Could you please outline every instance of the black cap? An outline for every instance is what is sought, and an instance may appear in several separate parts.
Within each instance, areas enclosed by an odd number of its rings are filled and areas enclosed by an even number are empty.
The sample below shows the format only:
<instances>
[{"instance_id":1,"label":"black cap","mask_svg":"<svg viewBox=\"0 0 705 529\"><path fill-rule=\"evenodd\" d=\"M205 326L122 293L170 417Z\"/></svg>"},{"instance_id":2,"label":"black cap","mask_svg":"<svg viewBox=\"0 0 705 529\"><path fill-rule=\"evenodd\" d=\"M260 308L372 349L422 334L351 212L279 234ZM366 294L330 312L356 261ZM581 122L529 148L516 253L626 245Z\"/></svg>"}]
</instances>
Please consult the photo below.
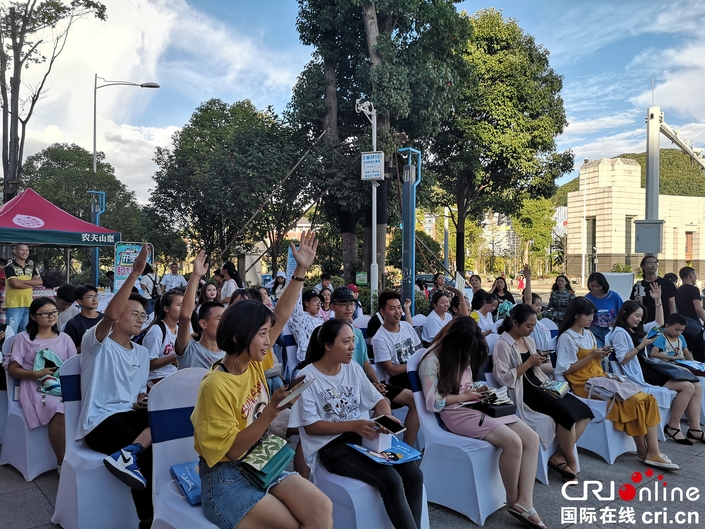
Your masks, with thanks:
<instances>
[{"instance_id":1,"label":"black cap","mask_svg":"<svg viewBox=\"0 0 705 529\"><path fill-rule=\"evenodd\" d=\"M320 295L318 294L313 290L307 290L302 293L302 302L307 302L314 298L318 298L322 302L323 301Z\"/></svg>"},{"instance_id":2,"label":"black cap","mask_svg":"<svg viewBox=\"0 0 705 529\"><path fill-rule=\"evenodd\" d=\"M339 301L356 301L353 291L347 287L337 287L333 292L331 298L331 304Z\"/></svg>"}]
</instances>

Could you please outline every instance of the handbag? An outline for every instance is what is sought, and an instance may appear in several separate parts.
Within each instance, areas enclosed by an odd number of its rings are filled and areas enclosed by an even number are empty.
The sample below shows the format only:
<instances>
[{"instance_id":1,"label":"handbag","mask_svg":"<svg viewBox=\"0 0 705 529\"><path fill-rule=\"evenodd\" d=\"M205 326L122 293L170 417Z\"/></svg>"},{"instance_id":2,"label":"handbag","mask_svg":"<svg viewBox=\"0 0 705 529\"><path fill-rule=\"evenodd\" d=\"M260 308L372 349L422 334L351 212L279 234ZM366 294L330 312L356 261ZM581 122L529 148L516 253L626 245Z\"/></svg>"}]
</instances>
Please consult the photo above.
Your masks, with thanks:
<instances>
[{"instance_id":1,"label":"handbag","mask_svg":"<svg viewBox=\"0 0 705 529\"><path fill-rule=\"evenodd\" d=\"M178 485L187 500L193 506L201 504L201 481L199 471L199 460L170 466L170 473Z\"/></svg>"},{"instance_id":2,"label":"handbag","mask_svg":"<svg viewBox=\"0 0 705 529\"><path fill-rule=\"evenodd\" d=\"M557 399L561 399L568 393L570 388L568 382L562 381L549 381L544 382L539 388L547 393L551 396Z\"/></svg>"},{"instance_id":3,"label":"handbag","mask_svg":"<svg viewBox=\"0 0 705 529\"><path fill-rule=\"evenodd\" d=\"M690 370L690 372L699 377L705 377L705 363L692 360L676 360L675 363Z\"/></svg>"},{"instance_id":4,"label":"handbag","mask_svg":"<svg viewBox=\"0 0 705 529\"><path fill-rule=\"evenodd\" d=\"M699 319L695 319L685 316L687 322L683 334L686 336L693 338L699 337L703 333L703 328L702 324Z\"/></svg>"},{"instance_id":5,"label":"handbag","mask_svg":"<svg viewBox=\"0 0 705 529\"><path fill-rule=\"evenodd\" d=\"M517 410L515 405L507 395L507 388L503 386L504 387L496 389L479 401L470 402L465 405L477 411L481 411L482 415L479 422L479 427L483 424L485 415L495 418L503 417L509 415L515 414Z\"/></svg>"},{"instance_id":6,"label":"handbag","mask_svg":"<svg viewBox=\"0 0 705 529\"><path fill-rule=\"evenodd\" d=\"M600 377L592 377L587 380L584 387L588 392L588 402L592 397L609 402L608 403L605 417L609 414L617 401L624 402L638 393L642 392L642 387L633 382L629 381L624 377L620 375L608 374L608 376ZM605 419L602 419L594 422L598 423Z\"/></svg>"},{"instance_id":7,"label":"handbag","mask_svg":"<svg viewBox=\"0 0 705 529\"><path fill-rule=\"evenodd\" d=\"M639 354L639 361L642 367L642 369L651 371L675 381L687 381L693 383L698 383L699 381L696 375L693 374L690 370L668 362L659 362L643 356Z\"/></svg>"},{"instance_id":8,"label":"handbag","mask_svg":"<svg viewBox=\"0 0 705 529\"><path fill-rule=\"evenodd\" d=\"M248 453L241 461L240 469L245 478L254 486L262 491L266 491L273 482L277 480L286 467L290 464L294 457L294 452L288 445L286 440L273 434L268 434L265 438Z\"/></svg>"}]
</instances>

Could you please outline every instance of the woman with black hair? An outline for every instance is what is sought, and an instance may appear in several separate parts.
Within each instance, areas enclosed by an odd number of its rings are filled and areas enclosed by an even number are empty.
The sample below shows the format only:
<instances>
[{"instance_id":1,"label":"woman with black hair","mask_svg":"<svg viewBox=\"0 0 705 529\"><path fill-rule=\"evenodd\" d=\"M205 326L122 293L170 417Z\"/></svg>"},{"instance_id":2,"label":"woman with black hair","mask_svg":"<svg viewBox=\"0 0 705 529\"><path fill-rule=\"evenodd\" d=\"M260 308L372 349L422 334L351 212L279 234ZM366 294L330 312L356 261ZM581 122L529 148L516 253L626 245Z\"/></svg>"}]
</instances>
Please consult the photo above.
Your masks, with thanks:
<instances>
[{"instance_id":1,"label":"woman with black hair","mask_svg":"<svg viewBox=\"0 0 705 529\"><path fill-rule=\"evenodd\" d=\"M471 310L478 310L481 308L484 298L488 294L485 290L481 288L482 280L480 276L476 274L472 274L469 279L469 283L473 291L473 296L471 302Z\"/></svg>"},{"instance_id":2,"label":"woman with black hair","mask_svg":"<svg viewBox=\"0 0 705 529\"><path fill-rule=\"evenodd\" d=\"M271 290L272 295L275 302L279 299L283 293L286 286L286 275L283 271L279 271L271 282L264 286Z\"/></svg>"},{"instance_id":3,"label":"woman with black hair","mask_svg":"<svg viewBox=\"0 0 705 529\"><path fill-rule=\"evenodd\" d=\"M178 363L175 353L175 345L177 336L178 324L183 298L183 291L179 289L173 289L168 291L160 297L155 307L154 319L147 330L142 341L142 345L147 348L150 354L150 370L148 380L148 390L161 380L176 372Z\"/></svg>"},{"instance_id":4,"label":"woman with black hair","mask_svg":"<svg viewBox=\"0 0 705 529\"><path fill-rule=\"evenodd\" d=\"M508 301L514 304L516 303L514 298L507 286L506 281L504 277L497 277L495 280L491 290L490 291L491 294L495 294L500 301L500 303L503 301Z\"/></svg>"},{"instance_id":5,"label":"woman with black hair","mask_svg":"<svg viewBox=\"0 0 705 529\"><path fill-rule=\"evenodd\" d=\"M575 445L590 421L594 416L589 407L570 394L558 400L539 387L549 379L539 366L549 361L548 356L539 354L533 340L530 336L536 323L536 315L531 305L521 304L514 307L499 329L500 335L493 352L493 374L498 383L510 389L520 417L534 430L538 433L544 448L548 447L557 436L559 446L549 459L548 466L559 472L564 479L571 481L578 479L574 470L578 468L575 453Z\"/></svg>"},{"instance_id":6,"label":"woman with black hair","mask_svg":"<svg viewBox=\"0 0 705 529\"><path fill-rule=\"evenodd\" d=\"M208 302L218 302L217 297L217 285L213 282L208 282L201 287L196 306L197 312L201 305Z\"/></svg>"},{"instance_id":7,"label":"woman with black hair","mask_svg":"<svg viewBox=\"0 0 705 529\"><path fill-rule=\"evenodd\" d=\"M571 300L575 298L575 294L570 287L570 280L564 275L558 275L552 287L552 291L549 299L547 311L544 314L544 316L554 321L559 327L563 318L566 309Z\"/></svg>"},{"instance_id":8,"label":"woman with black hair","mask_svg":"<svg viewBox=\"0 0 705 529\"><path fill-rule=\"evenodd\" d=\"M591 302L583 297L575 297L568 306L558 332L556 374L565 376L575 394L584 398L589 397L585 385L590 378L607 377L601 366L601 360L610 353L611 349L607 348L597 349L595 338L589 330L596 308ZM637 447L637 457L648 465L667 470L679 470L678 466L659 450L657 431L660 420L658 405L654 397L643 392L639 392L623 401L615 398L610 403L611 409L606 418L613 422L615 429L623 431L634 439Z\"/></svg>"},{"instance_id":9,"label":"woman with black hair","mask_svg":"<svg viewBox=\"0 0 705 529\"><path fill-rule=\"evenodd\" d=\"M69 336L59 331L57 324L59 312L55 302L51 298L42 297L32 301L29 310L29 319L26 330L17 335L5 360L5 365L10 376L20 381L19 401L29 428L34 429L47 424L50 443L60 466L64 458L65 444L64 404L61 395L61 389L56 374L57 369L69 358L77 354L75 345Z\"/></svg>"},{"instance_id":10,"label":"woman with black hair","mask_svg":"<svg viewBox=\"0 0 705 529\"><path fill-rule=\"evenodd\" d=\"M452 320L453 316L449 313L450 301L448 292L438 290L432 297L430 305L432 309L423 325L423 329L421 338L425 346L428 346L442 328Z\"/></svg>"},{"instance_id":11,"label":"woman with black hair","mask_svg":"<svg viewBox=\"0 0 705 529\"><path fill-rule=\"evenodd\" d=\"M433 275L433 286L428 295L429 299L432 298L435 293L440 291L442 292L446 292L446 279L444 273L440 272Z\"/></svg>"},{"instance_id":12,"label":"woman with black hair","mask_svg":"<svg viewBox=\"0 0 705 529\"><path fill-rule=\"evenodd\" d=\"M311 483L297 475L284 471L267 491L262 491L250 483L240 471L241 459L260 443L267 434L272 423L289 404L280 409L277 405L292 392L282 386L269 396L262 363L292 312L307 270L315 257L316 244L313 232L304 232L298 249L291 247L297 265L293 280L272 312L259 301L245 300L230 307L224 312L217 330L217 344L226 354L203 378L192 417L195 448L200 455L199 468L202 489L201 504L206 518L222 529L243 529L267 527L301 527L323 529L332 529L332 506L330 500Z\"/></svg>"},{"instance_id":13,"label":"woman with black hair","mask_svg":"<svg viewBox=\"0 0 705 529\"><path fill-rule=\"evenodd\" d=\"M499 298L494 294L487 294L483 299L482 305L479 309L474 311L470 316L473 320L475 320L480 330L485 337L494 332L495 332L495 324L493 314L496 311L499 304Z\"/></svg>"},{"instance_id":14,"label":"woman with black hair","mask_svg":"<svg viewBox=\"0 0 705 529\"><path fill-rule=\"evenodd\" d=\"M323 288L320 292L321 306L318 314L321 319L325 322L333 316L333 311L331 305L331 300L332 292L327 288Z\"/></svg>"},{"instance_id":15,"label":"woman with black hair","mask_svg":"<svg viewBox=\"0 0 705 529\"><path fill-rule=\"evenodd\" d=\"M462 317L455 319L441 330L421 360L418 372L421 379L427 411L438 414L448 430L459 435L484 440L502 449L499 461L499 469L507 497L508 512L530 527L546 528L533 506L533 494L539 447L539 436L514 414L494 419L480 411L460 405L460 403L480 399L486 395L486 386L479 386L475 383L488 359L489 350L483 335L473 320Z\"/></svg>"},{"instance_id":16,"label":"woman with black hair","mask_svg":"<svg viewBox=\"0 0 705 529\"><path fill-rule=\"evenodd\" d=\"M221 269L221 274L224 278L221 290L221 299L219 300L226 308L230 302L230 298L236 290L244 288L244 284L241 279L239 274L233 262L229 261L224 263Z\"/></svg>"},{"instance_id":17,"label":"woman with black hair","mask_svg":"<svg viewBox=\"0 0 705 529\"><path fill-rule=\"evenodd\" d=\"M299 374L314 378L312 385L305 390L292 410L289 426L299 428L304 456L313 473L319 461L329 472L363 481L380 491L388 516L396 529L420 529L423 504L423 475L415 462L390 466L380 465L347 445L361 444L363 438L372 440L387 431L369 419L368 411L373 410L375 416L385 415L394 421L399 422L391 413L390 404L369 380L359 364L352 361L355 348L353 328L343 320L331 319L313 331L306 356Z\"/></svg>"},{"instance_id":18,"label":"woman with black hair","mask_svg":"<svg viewBox=\"0 0 705 529\"><path fill-rule=\"evenodd\" d=\"M597 346L602 348L605 344L605 338L609 332L614 321L623 304L623 300L618 293L610 290L610 286L605 276L601 273L597 272L593 272L588 278L587 282L589 290L585 297L593 303L596 307L597 311L591 325L590 330L596 338Z\"/></svg>"}]
</instances>

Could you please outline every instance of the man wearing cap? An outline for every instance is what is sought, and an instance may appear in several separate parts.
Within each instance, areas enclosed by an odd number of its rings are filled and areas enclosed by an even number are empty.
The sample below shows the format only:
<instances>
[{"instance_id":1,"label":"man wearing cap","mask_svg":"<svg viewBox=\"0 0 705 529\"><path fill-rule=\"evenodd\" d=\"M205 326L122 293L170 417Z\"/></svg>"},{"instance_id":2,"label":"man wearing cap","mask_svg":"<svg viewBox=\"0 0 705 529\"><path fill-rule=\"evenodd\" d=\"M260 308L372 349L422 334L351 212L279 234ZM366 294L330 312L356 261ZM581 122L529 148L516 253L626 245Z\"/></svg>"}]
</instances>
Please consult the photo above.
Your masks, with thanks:
<instances>
[{"instance_id":1,"label":"man wearing cap","mask_svg":"<svg viewBox=\"0 0 705 529\"><path fill-rule=\"evenodd\" d=\"M313 290L307 290L300 295L300 301L295 304L294 311L287 324L292 335L297 344L297 360L300 362L304 360L311 335L314 329L321 325L324 321L318 316L321 305L321 297Z\"/></svg>"}]
</instances>

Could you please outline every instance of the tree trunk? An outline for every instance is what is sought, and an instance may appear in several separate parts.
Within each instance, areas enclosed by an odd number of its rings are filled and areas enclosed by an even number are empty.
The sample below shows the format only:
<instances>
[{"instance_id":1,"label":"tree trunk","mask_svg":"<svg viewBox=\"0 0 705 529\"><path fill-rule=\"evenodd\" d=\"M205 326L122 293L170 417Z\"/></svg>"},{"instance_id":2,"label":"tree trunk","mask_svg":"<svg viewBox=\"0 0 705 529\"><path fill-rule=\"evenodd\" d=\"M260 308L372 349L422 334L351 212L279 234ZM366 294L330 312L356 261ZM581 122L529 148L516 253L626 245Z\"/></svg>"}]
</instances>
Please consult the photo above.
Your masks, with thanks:
<instances>
[{"instance_id":1,"label":"tree trunk","mask_svg":"<svg viewBox=\"0 0 705 529\"><path fill-rule=\"evenodd\" d=\"M355 268L358 258L357 229L358 218L342 210L339 215L339 225L342 237L342 253L344 273L345 284L355 283Z\"/></svg>"},{"instance_id":2,"label":"tree trunk","mask_svg":"<svg viewBox=\"0 0 705 529\"><path fill-rule=\"evenodd\" d=\"M465 235L466 213L464 207L463 208L459 202L458 207L458 214L456 234L456 271L465 276Z\"/></svg>"},{"instance_id":3,"label":"tree trunk","mask_svg":"<svg viewBox=\"0 0 705 529\"><path fill-rule=\"evenodd\" d=\"M323 63L324 71L325 88L324 93L324 99L326 106L326 111L323 123L323 128L328 131L328 139L337 145L339 141L337 122L338 107L337 98L337 90L336 61L332 58L325 58Z\"/></svg>"}]
</instances>

